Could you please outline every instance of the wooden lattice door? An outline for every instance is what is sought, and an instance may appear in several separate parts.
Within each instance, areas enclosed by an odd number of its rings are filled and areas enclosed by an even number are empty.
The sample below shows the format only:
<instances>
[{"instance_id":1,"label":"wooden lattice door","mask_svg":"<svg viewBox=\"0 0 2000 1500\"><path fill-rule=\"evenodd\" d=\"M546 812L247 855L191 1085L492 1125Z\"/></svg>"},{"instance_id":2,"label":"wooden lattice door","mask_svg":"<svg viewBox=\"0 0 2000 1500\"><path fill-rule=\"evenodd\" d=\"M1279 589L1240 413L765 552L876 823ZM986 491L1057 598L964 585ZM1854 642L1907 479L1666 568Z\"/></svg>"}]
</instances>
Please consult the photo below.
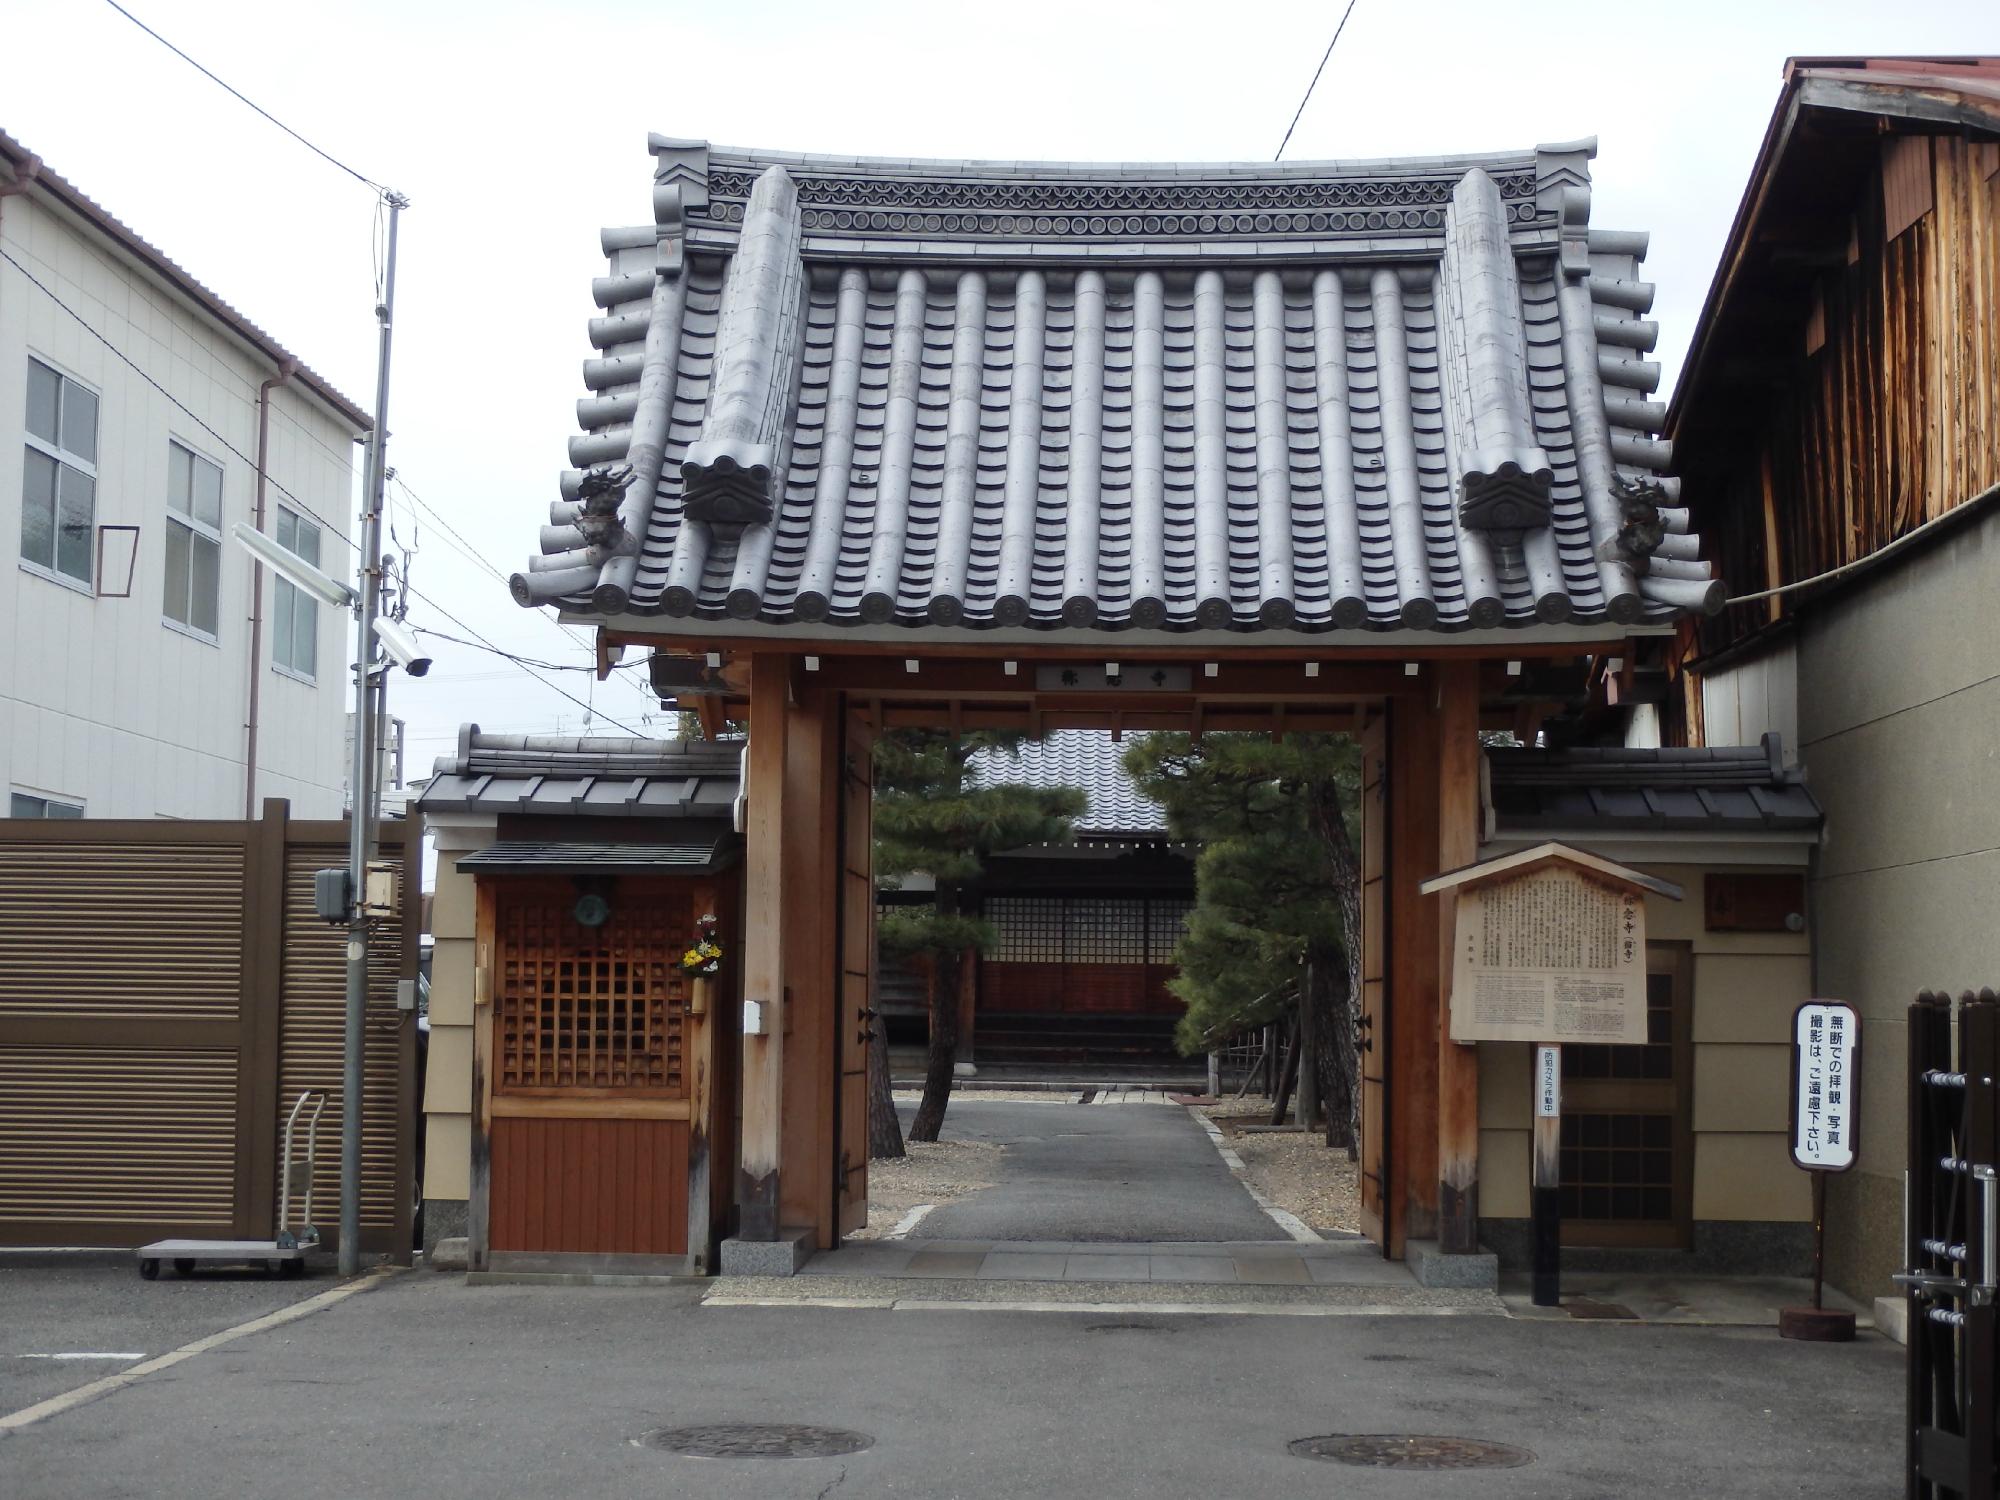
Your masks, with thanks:
<instances>
[{"instance_id":1,"label":"wooden lattice door","mask_svg":"<svg viewBox=\"0 0 2000 1500\"><path fill-rule=\"evenodd\" d=\"M694 985L679 965L712 892L704 884L659 877L631 877L581 884L573 879L498 878L490 898L494 930L488 1122L491 1157L488 1219L491 1251L656 1256L687 1253L690 1110L687 1041Z\"/></svg>"}]
</instances>

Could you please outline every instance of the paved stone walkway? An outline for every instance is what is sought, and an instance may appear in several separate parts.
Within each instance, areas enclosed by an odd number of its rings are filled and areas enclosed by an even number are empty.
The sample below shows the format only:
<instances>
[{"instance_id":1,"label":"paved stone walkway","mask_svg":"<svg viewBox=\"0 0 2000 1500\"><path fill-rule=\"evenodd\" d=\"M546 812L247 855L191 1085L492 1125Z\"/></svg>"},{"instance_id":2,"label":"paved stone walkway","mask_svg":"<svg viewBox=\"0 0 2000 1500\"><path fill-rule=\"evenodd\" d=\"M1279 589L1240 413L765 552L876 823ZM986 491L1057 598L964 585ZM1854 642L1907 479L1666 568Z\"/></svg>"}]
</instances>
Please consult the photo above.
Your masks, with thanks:
<instances>
[{"instance_id":1,"label":"paved stone walkway","mask_svg":"<svg viewBox=\"0 0 2000 1500\"><path fill-rule=\"evenodd\" d=\"M914 1239L892 1242L858 1242L836 1251L816 1254L799 1273L807 1277L893 1277L1047 1282L1202 1283L1248 1286L1365 1286L1413 1288L1418 1284L1404 1264L1384 1260L1374 1245L1361 1239L1317 1242L1110 1242L925 1240Z\"/></svg>"},{"instance_id":2,"label":"paved stone walkway","mask_svg":"<svg viewBox=\"0 0 2000 1500\"><path fill-rule=\"evenodd\" d=\"M1184 1107L1162 1102L1105 1109L1073 1103L1018 1103L989 1099L953 1101L944 1120L943 1139L984 1142L1004 1149L980 1156L979 1176L993 1185L967 1196L943 1202L911 1232L927 1240L1097 1242L1237 1242L1286 1239L1286 1231L1265 1212L1236 1177L1201 1126Z\"/></svg>"}]
</instances>

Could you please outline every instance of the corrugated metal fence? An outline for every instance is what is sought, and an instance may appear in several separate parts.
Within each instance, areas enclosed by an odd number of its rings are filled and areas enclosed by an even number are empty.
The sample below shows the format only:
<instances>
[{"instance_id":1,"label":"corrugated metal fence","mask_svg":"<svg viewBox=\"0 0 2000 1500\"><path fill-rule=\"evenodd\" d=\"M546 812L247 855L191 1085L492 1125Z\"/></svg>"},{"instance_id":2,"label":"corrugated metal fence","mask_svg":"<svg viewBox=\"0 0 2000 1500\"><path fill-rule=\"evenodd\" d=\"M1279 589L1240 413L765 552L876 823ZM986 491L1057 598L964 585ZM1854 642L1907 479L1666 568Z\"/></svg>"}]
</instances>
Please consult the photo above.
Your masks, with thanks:
<instances>
[{"instance_id":1,"label":"corrugated metal fence","mask_svg":"<svg viewBox=\"0 0 2000 1500\"><path fill-rule=\"evenodd\" d=\"M131 1245L164 1235L268 1237L275 1229L282 1117L302 1088L325 1089L314 1215L331 1246L337 1219L346 934L313 916L312 871L346 863L345 823L290 821L283 801L268 802L259 822L0 821L0 1245ZM396 980L416 976L421 859L417 823L385 824L381 856L406 868L397 916L377 923L370 949L362 1217L364 1249L408 1256L413 1189L415 1016L396 1010Z\"/></svg>"}]
</instances>

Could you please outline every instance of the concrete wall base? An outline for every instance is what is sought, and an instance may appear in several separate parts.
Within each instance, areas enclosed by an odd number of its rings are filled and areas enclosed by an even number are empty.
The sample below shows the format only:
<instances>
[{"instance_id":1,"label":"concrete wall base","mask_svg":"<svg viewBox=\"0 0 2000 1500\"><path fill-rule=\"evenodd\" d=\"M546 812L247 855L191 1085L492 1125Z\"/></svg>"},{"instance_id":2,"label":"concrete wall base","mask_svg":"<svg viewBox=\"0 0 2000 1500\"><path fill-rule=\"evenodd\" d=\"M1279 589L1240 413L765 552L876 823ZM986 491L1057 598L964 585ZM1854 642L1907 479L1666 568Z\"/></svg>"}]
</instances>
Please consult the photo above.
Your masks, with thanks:
<instances>
[{"instance_id":1,"label":"concrete wall base","mask_svg":"<svg viewBox=\"0 0 2000 1500\"><path fill-rule=\"evenodd\" d=\"M791 1276L813 1254L815 1235L811 1228L789 1228L781 1230L776 1240L723 1239L720 1249L720 1273L726 1276Z\"/></svg>"},{"instance_id":2,"label":"concrete wall base","mask_svg":"<svg viewBox=\"0 0 2000 1500\"><path fill-rule=\"evenodd\" d=\"M1908 1346L1908 1302L1905 1296L1879 1296L1873 1302L1873 1320L1876 1331L1901 1345Z\"/></svg>"},{"instance_id":3,"label":"concrete wall base","mask_svg":"<svg viewBox=\"0 0 2000 1500\"><path fill-rule=\"evenodd\" d=\"M1499 1279L1499 1258L1492 1252L1484 1249L1473 1253L1445 1253L1435 1240L1409 1240L1406 1246L1406 1262L1420 1284L1428 1288L1466 1288L1497 1290Z\"/></svg>"},{"instance_id":4,"label":"concrete wall base","mask_svg":"<svg viewBox=\"0 0 2000 1500\"><path fill-rule=\"evenodd\" d=\"M425 1198L422 1202L422 1248L427 1260L432 1258L441 1241L451 1239L463 1240L467 1235L468 1205L466 1200Z\"/></svg>"},{"instance_id":5,"label":"concrete wall base","mask_svg":"<svg viewBox=\"0 0 2000 1500\"><path fill-rule=\"evenodd\" d=\"M462 1272L467 1271L469 1262L468 1241L462 1237L454 1237L440 1240L424 1253L424 1264L430 1269L439 1271Z\"/></svg>"},{"instance_id":6,"label":"concrete wall base","mask_svg":"<svg viewBox=\"0 0 2000 1500\"><path fill-rule=\"evenodd\" d=\"M1564 1247L1560 1265L1567 1271L1681 1275L1752 1275L1809 1276L1812 1268L1812 1236L1810 1224L1784 1221L1696 1221L1692 1250ZM1526 1218L1481 1218L1480 1241L1497 1252L1502 1266L1510 1270L1532 1269L1532 1223Z\"/></svg>"}]
</instances>

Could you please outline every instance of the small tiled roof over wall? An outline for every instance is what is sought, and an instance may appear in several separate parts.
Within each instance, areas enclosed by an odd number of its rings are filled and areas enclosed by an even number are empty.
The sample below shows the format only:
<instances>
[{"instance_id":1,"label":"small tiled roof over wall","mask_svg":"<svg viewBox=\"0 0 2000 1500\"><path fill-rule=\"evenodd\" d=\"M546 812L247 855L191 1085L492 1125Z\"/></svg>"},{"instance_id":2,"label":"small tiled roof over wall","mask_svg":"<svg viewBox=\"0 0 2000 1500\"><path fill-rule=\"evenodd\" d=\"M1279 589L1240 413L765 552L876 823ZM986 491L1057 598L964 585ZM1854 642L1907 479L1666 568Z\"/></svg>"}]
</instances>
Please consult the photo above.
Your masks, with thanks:
<instances>
[{"instance_id":1,"label":"small tiled roof over wall","mask_svg":"<svg viewBox=\"0 0 2000 1500\"><path fill-rule=\"evenodd\" d=\"M1778 736L1773 733L1756 746L1695 748L1645 748L1495 749L1487 752L1491 810L1499 832L1523 836L1582 829L1719 834L1804 833L1818 830L1823 815L1797 767L1787 766Z\"/></svg>"},{"instance_id":2,"label":"small tiled roof over wall","mask_svg":"<svg viewBox=\"0 0 2000 1500\"><path fill-rule=\"evenodd\" d=\"M1662 620L1721 600L1666 470L1649 286L1638 275L1647 236L1589 226L1591 141L1476 157L1271 165L922 162L748 152L654 137L653 223L606 231L579 425L537 555L510 582L518 602L709 636L774 627L1102 632L1462 630Z\"/></svg>"}]
</instances>

